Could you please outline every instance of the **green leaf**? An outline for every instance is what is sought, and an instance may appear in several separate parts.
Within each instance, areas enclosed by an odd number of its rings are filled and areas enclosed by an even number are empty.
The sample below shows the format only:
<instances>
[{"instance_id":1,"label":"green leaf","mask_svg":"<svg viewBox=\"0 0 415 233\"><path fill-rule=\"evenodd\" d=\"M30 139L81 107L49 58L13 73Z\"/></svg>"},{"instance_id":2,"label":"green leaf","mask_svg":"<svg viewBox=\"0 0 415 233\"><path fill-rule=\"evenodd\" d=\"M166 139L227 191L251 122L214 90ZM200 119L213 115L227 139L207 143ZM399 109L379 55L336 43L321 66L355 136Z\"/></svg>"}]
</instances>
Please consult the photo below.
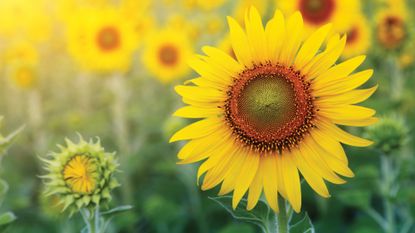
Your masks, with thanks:
<instances>
[{"instance_id":1,"label":"green leaf","mask_svg":"<svg viewBox=\"0 0 415 233\"><path fill-rule=\"evenodd\" d=\"M1 215L0 216L0 226L3 226L8 224L12 222L18 218L11 212L7 212Z\"/></svg>"},{"instance_id":2,"label":"green leaf","mask_svg":"<svg viewBox=\"0 0 415 233\"><path fill-rule=\"evenodd\" d=\"M123 206L119 206L107 211L101 212L102 217L104 215L111 215L127 211L132 209L134 207L131 205L121 205Z\"/></svg>"},{"instance_id":3,"label":"green leaf","mask_svg":"<svg viewBox=\"0 0 415 233\"><path fill-rule=\"evenodd\" d=\"M289 232L292 233L314 233L315 231L314 227L307 213L306 212L302 220L291 226Z\"/></svg>"},{"instance_id":4,"label":"green leaf","mask_svg":"<svg viewBox=\"0 0 415 233\"><path fill-rule=\"evenodd\" d=\"M0 156L6 153L6 152L8 148L14 140L19 133L24 129L24 126L21 126L21 127L10 134L8 136L4 137L3 138L0 134Z\"/></svg>"},{"instance_id":5,"label":"green leaf","mask_svg":"<svg viewBox=\"0 0 415 233\"><path fill-rule=\"evenodd\" d=\"M232 215L232 217L238 220L249 222L254 224L258 226L262 229L266 229L268 227L267 224L269 221L270 216L272 216L271 212L267 204L260 200L257 205L253 210L249 211L246 210L247 203L247 199L242 199L239 204L235 210L232 207L232 196L222 196L218 197L208 197L217 203L221 206L228 212Z\"/></svg>"}]
</instances>

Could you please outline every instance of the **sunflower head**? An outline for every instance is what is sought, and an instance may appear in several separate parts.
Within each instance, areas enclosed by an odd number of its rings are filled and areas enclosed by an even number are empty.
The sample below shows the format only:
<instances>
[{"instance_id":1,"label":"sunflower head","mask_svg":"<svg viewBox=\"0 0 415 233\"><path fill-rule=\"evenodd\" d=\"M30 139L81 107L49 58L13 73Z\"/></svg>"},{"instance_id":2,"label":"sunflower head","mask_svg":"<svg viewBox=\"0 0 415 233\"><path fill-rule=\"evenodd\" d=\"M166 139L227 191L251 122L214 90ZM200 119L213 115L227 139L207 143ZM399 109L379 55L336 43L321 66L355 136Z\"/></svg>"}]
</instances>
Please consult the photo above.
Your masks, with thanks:
<instances>
[{"instance_id":1,"label":"sunflower head","mask_svg":"<svg viewBox=\"0 0 415 233\"><path fill-rule=\"evenodd\" d=\"M92 71L105 72L124 72L129 68L133 53L137 46L137 35L135 31L133 21L129 18L124 16L120 10L111 8L83 8L76 11L68 21L67 30L67 44L69 52L84 69Z\"/></svg>"},{"instance_id":2,"label":"sunflower head","mask_svg":"<svg viewBox=\"0 0 415 233\"><path fill-rule=\"evenodd\" d=\"M377 16L376 29L376 37L379 44L384 48L388 50L393 50L401 48L404 44L408 37L408 23L405 10L402 8L392 7L383 10L379 12Z\"/></svg>"},{"instance_id":3,"label":"sunflower head","mask_svg":"<svg viewBox=\"0 0 415 233\"><path fill-rule=\"evenodd\" d=\"M8 74L8 75L15 86L21 89L28 89L32 88L36 85L37 81L37 74L36 67L33 66L28 64L13 64L10 68Z\"/></svg>"},{"instance_id":4,"label":"sunflower head","mask_svg":"<svg viewBox=\"0 0 415 233\"><path fill-rule=\"evenodd\" d=\"M355 17L355 18L350 24L344 31L347 36L346 45L343 53L343 57L347 58L367 52L370 47L371 43L371 32L369 24L366 18L362 15L360 15Z\"/></svg>"},{"instance_id":5,"label":"sunflower head","mask_svg":"<svg viewBox=\"0 0 415 233\"><path fill-rule=\"evenodd\" d=\"M191 56L193 49L185 31L171 28L166 28L153 33L148 39L145 47L142 59L144 64L152 74L162 82L164 83L168 83L174 80L181 78L190 72L190 70L187 65L187 59Z\"/></svg>"},{"instance_id":6,"label":"sunflower head","mask_svg":"<svg viewBox=\"0 0 415 233\"><path fill-rule=\"evenodd\" d=\"M273 17L264 28L260 14L253 6L245 15L245 29L240 26L235 19L229 17L230 40L235 59L227 52L208 46L201 48L205 55L199 55L190 60L188 64L201 76L176 87L176 91L187 105L176 111L174 115L187 118L202 118L175 133L169 141L189 140L177 155L181 163L191 163L203 161L198 171L198 180L203 177L201 188L205 190L221 185L219 196L233 192L233 207L236 207L246 193L248 210L254 208L263 192L271 208L278 212L278 195L288 200L296 212L300 211L301 203L300 173L311 187L323 197L330 197L324 181L340 184L346 182L338 176L353 177L353 173L348 166L348 161L341 143L356 146L368 146L372 142L347 133L336 125L357 126L367 126L377 121L374 110L356 105L371 96L377 87L355 90L372 76L372 69L352 73L364 60L366 56L356 56L339 64L335 63L341 55L346 44L346 38L336 34L328 38L326 47L320 50L331 30L331 24L321 26L305 40L303 18L298 11L286 20L278 9Z\"/></svg>"},{"instance_id":7,"label":"sunflower head","mask_svg":"<svg viewBox=\"0 0 415 233\"><path fill-rule=\"evenodd\" d=\"M367 132L367 137L374 141L373 147L381 151L386 154L391 154L391 153L399 150L407 143L409 136L408 126L406 124L403 118L395 115L387 116L381 117L378 123L372 126L368 127Z\"/></svg>"},{"instance_id":8,"label":"sunflower head","mask_svg":"<svg viewBox=\"0 0 415 233\"><path fill-rule=\"evenodd\" d=\"M333 29L337 31L342 31L346 30L350 23L353 19L355 15L358 15L360 8L360 1L356 0L349 0L345 1L341 0L276 0L277 7L280 7L283 12L287 14L291 14L296 11L300 11L303 17L305 28L306 34L308 35L314 31L315 29L328 23L333 23Z\"/></svg>"},{"instance_id":9,"label":"sunflower head","mask_svg":"<svg viewBox=\"0 0 415 233\"><path fill-rule=\"evenodd\" d=\"M63 211L69 209L71 214L82 208L94 208L96 205L103 204L111 200L110 191L119 185L114 175L118 166L118 164L115 158L115 153L107 153L101 145L99 139L95 143L91 140L87 143L81 136L79 143L74 143L66 138L66 146L59 146L61 152L53 152L49 153L50 159L43 159L47 173L41 177L45 180L46 190L45 192L47 196L53 195L57 196L60 200L59 204L63 205Z\"/></svg>"}]
</instances>

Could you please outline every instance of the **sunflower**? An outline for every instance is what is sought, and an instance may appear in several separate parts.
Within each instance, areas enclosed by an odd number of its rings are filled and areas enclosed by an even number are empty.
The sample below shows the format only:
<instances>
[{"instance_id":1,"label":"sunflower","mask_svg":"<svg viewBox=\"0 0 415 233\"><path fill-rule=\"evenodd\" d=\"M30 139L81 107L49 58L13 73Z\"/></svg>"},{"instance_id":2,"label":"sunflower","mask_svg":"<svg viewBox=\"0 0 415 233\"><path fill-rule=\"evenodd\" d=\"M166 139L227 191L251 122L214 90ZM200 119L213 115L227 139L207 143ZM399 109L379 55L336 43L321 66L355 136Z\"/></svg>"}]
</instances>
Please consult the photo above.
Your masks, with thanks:
<instances>
[{"instance_id":1,"label":"sunflower","mask_svg":"<svg viewBox=\"0 0 415 233\"><path fill-rule=\"evenodd\" d=\"M366 53L370 46L371 42L371 31L366 18L362 15L355 18L348 28L344 31L347 35L346 45L342 55L345 57L349 57L364 53Z\"/></svg>"},{"instance_id":2,"label":"sunflower","mask_svg":"<svg viewBox=\"0 0 415 233\"><path fill-rule=\"evenodd\" d=\"M81 136L79 143L75 143L66 138L66 146L60 146L61 152L50 152L50 159L41 159L45 164L46 174L40 177L45 180L45 192L46 196L56 196L59 200L59 204L63 210L69 209L71 214L82 208L88 208L93 209L96 205L103 204L111 200L110 191L119 185L114 175L118 166L119 166L115 158L115 153L106 153L98 140L94 143L91 139L88 143Z\"/></svg>"},{"instance_id":3,"label":"sunflower","mask_svg":"<svg viewBox=\"0 0 415 233\"><path fill-rule=\"evenodd\" d=\"M384 48L390 50L397 49L402 47L408 35L407 17L407 13L404 7L398 7L402 5L400 4L388 7L378 12L376 19L376 37L379 44Z\"/></svg>"},{"instance_id":4,"label":"sunflower","mask_svg":"<svg viewBox=\"0 0 415 233\"><path fill-rule=\"evenodd\" d=\"M304 27L307 35L308 35L319 27L324 25L328 23L333 23L333 28L337 31L341 31L347 28L354 16L359 14L361 6L359 0L346 0L348 1L340 0L276 0L277 5L283 12L287 14L291 14L296 11L300 11L303 17L304 23Z\"/></svg>"},{"instance_id":5,"label":"sunflower","mask_svg":"<svg viewBox=\"0 0 415 233\"><path fill-rule=\"evenodd\" d=\"M7 38L22 37L37 42L42 42L48 39L50 35L52 26L50 15L48 11L47 12L49 2L45 0L34 0L30 1L22 0L14 0L12 1L0 1L0 36L3 36Z\"/></svg>"},{"instance_id":6,"label":"sunflower","mask_svg":"<svg viewBox=\"0 0 415 233\"><path fill-rule=\"evenodd\" d=\"M132 55L137 46L136 34L132 25L121 13L118 9L110 8L87 8L78 10L69 21L67 33L68 48L70 53L79 63L84 69L92 71L111 72L125 72L130 66Z\"/></svg>"},{"instance_id":7,"label":"sunflower","mask_svg":"<svg viewBox=\"0 0 415 233\"><path fill-rule=\"evenodd\" d=\"M38 76L36 67L34 65L26 63L12 63L8 69L8 76L11 80L14 85L19 88L24 90L33 88L36 84L38 79L37 76Z\"/></svg>"},{"instance_id":8,"label":"sunflower","mask_svg":"<svg viewBox=\"0 0 415 233\"><path fill-rule=\"evenodd\" d=\"M364 60L366 56L357 56L334 66L346 45L346 36L332 35L322 53L319 50L330 30L331 25L325 25L314 32L310 37L303 41L303 22L301 14L297 12L286 20L278 9L264 29L259 13L254 7L247 12L245 31L233 18L228 17L232 46L237 59L233 59L227 53L213 47L203 47L204 56L198 56L189 62L192 68L199 73L200 77L190 80L189 84L176 86L175 90L188 105L177 110L173 115L186 118L204 118L181 129L171 137L170 142L188 140L187 144L178 152L179 164L187 164L204 160L198 171L198 180L203 175L202 190L210 189L222 183L219 195L223 195L233 192L233 209L247 192L247 210L254 208L263 190L269 206L277 212L279 208L277 200L278 194L289 201L295 211L300 212L301 206L300 172L312 189L325 198L330 196L324 180L337 184L346 182L338 176L354 177L341 144L364 147L370 145L371 141L350 134L336 125L357 126L370 125L377 121L374 110L356 105L371 96L377 87L355 90L370 78L373 70L366 70L351 74Z\"/></svg>"},{"instance_id":9,"label":"sunflower","mask_svg":"<svg viewBox=\"0 0 415 233\"><path fill-rule=\"evenodd\" d=\"M185 31L175 30L172 28L166 28L153 33L147 40L142 58L144 64L150 72L154 74L158 79L164 83L172 82L170 81L181 78L190 72L190 70L187 65L188 58L192 55L193 51L191 43L187 36Z\"/></svg>"}]
</instances>

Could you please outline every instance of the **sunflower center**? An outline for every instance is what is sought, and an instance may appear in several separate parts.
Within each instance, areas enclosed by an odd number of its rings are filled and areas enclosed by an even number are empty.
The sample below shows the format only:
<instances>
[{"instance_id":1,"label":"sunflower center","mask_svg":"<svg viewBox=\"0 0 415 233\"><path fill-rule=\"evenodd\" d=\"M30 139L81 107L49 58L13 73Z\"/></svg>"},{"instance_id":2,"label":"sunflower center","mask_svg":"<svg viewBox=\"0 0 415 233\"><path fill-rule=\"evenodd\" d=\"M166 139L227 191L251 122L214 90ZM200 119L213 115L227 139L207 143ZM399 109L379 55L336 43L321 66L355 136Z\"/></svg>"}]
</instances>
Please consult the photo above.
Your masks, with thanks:
<instances>
[{"instance_id":1,"label":"sunflower center","mask_svg":"<svg viewBox=\"0 0 415 233\"><path fill-rule=\"evenodd\" d=\"M164 45L159 49L158 54L159 59L162 64L168 66L173 66L178 63L179 56L177 48L175 46L167 44L168 45Z\"/></svg>"},{"instance_id":2,"label":"sunflower center","mask_svg":"<svg viewBox=\"0 0 415 233\"><path fill-rule=\"evenodd\" d=\"M109 26L101 29L98 33L96 39L99 48L105 51L111 51L117 48L120 44L120 38L118 30L113 27Z\"/></svg>"},{"instance_id":3,"label":"sunflower center","mask_svg":"<svg viewBox=\"0 0 415 233\"><path fill-rule=\"evenodd\" d=\"M317 24L317 25L328 21L332 14L335 8L335 4L334 0L300 0L299 3L299 9L301 12L304 18L304 20L308 22L313 24Z\"/></svg>"},{"instance_id":4,"label":"sunflower center","mask_svg":"<svg viewBox=\"0 0 415 233\"><path fill-rule=\"evenodd\" d=\"M291 85L286 79L275 74L260 74L255 78L247 82L243 90L241 90L241 94L238 101L238 110L240 115L245 121L250 123L259 130L270 131L275 129L295 115L295 108L294 103L290 100L294 99L294 94Z\"/></svg>"},{"instance_id":5,"label":"sunflower center","mask_svg":"<svg viewBox=\"0 0 415 233\"><path fill-rule=\"evenodd\" d=\"M404 39L406 35L406 29L403 20L395 16L387 16L381 23L378 27L378 38L382 45L387 48L392 49L398 47Z\"/></svg>"},{"instance_id":6,"label":"sunflower center","mask_svg":"<svg viewBox=\"0 0 415 233\"><path fill-rule=\"evenodd\" d=\"M348 44L352 44L358 40L359 35L359 31L357 27L355 26L351 28L347 33L347 39L346 43Z\"/></svg>"},{"instance_id":7,"label":"sunflower center","mask_svg":"<svg viewBox=\"0 0 415 233\"><path fill-rule=\"evenodd\" d=\"M281 65L265 64L246 70L240 74L227 93L228 97L225 106L225 118L228 124L232 129L237 138L247 146L261 152L268 151L282 151L296 145L313 125L312 120L314 116L314 109L309 89L310 84L304 80L304 77L290 67L286 67Z\"/></svg>"},{"instance_id":8,"label":"sunflower center","mask_svg":"<svg viewBox=\"0 0 415 233\"><path fill-rule=\"evenodd\" d=\"M88 194L94 191L96 187L97 183L97 172L96 161L92 158L88 156L84 155L76 155L68 161L64 168L63 172L63 176L66 183L73 192L78 193L84 194Z\"/></svg>"}]
</instances>

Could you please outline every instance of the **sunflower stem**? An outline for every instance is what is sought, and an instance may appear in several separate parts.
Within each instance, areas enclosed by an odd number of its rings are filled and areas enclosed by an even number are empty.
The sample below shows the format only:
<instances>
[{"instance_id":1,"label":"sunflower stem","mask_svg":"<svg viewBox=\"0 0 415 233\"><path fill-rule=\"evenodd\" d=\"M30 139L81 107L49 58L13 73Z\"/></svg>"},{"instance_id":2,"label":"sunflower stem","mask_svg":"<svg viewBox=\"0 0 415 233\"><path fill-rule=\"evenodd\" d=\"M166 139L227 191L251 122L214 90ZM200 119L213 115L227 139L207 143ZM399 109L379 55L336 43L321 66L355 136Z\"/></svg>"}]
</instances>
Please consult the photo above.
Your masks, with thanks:
<instances>
[{"instance_id":1,"label":"sunflower stem","mask_svg":"<svg viewBox=\"0 0 415 233\"><path fill-rule=\"evenodd\" d=\"M277 233L288 233L289 231L288 220L289 222L289 217L287 213L287 209L289 209L289 207L284 199L280 197L278 197L278 201L280 209L280 213L276 213L276 223Z\"/></svg>"},{"instance_id":2,"label":"sunflower stem","mask_svg":"<svg viewBox=\"0 0 415 233\"><path fill-rule=\"evenodd\" d=\"M396 174L395 173L390 156L386 155L381 155L381 165L383 192L382 191L383 197L384 213L387 224L386 226L385 232L390 233L394 233L396 229L395 223L394 204L391 199L392 199L393 194L392 192L395 181Z\"/></svg>"}]
</instances>

